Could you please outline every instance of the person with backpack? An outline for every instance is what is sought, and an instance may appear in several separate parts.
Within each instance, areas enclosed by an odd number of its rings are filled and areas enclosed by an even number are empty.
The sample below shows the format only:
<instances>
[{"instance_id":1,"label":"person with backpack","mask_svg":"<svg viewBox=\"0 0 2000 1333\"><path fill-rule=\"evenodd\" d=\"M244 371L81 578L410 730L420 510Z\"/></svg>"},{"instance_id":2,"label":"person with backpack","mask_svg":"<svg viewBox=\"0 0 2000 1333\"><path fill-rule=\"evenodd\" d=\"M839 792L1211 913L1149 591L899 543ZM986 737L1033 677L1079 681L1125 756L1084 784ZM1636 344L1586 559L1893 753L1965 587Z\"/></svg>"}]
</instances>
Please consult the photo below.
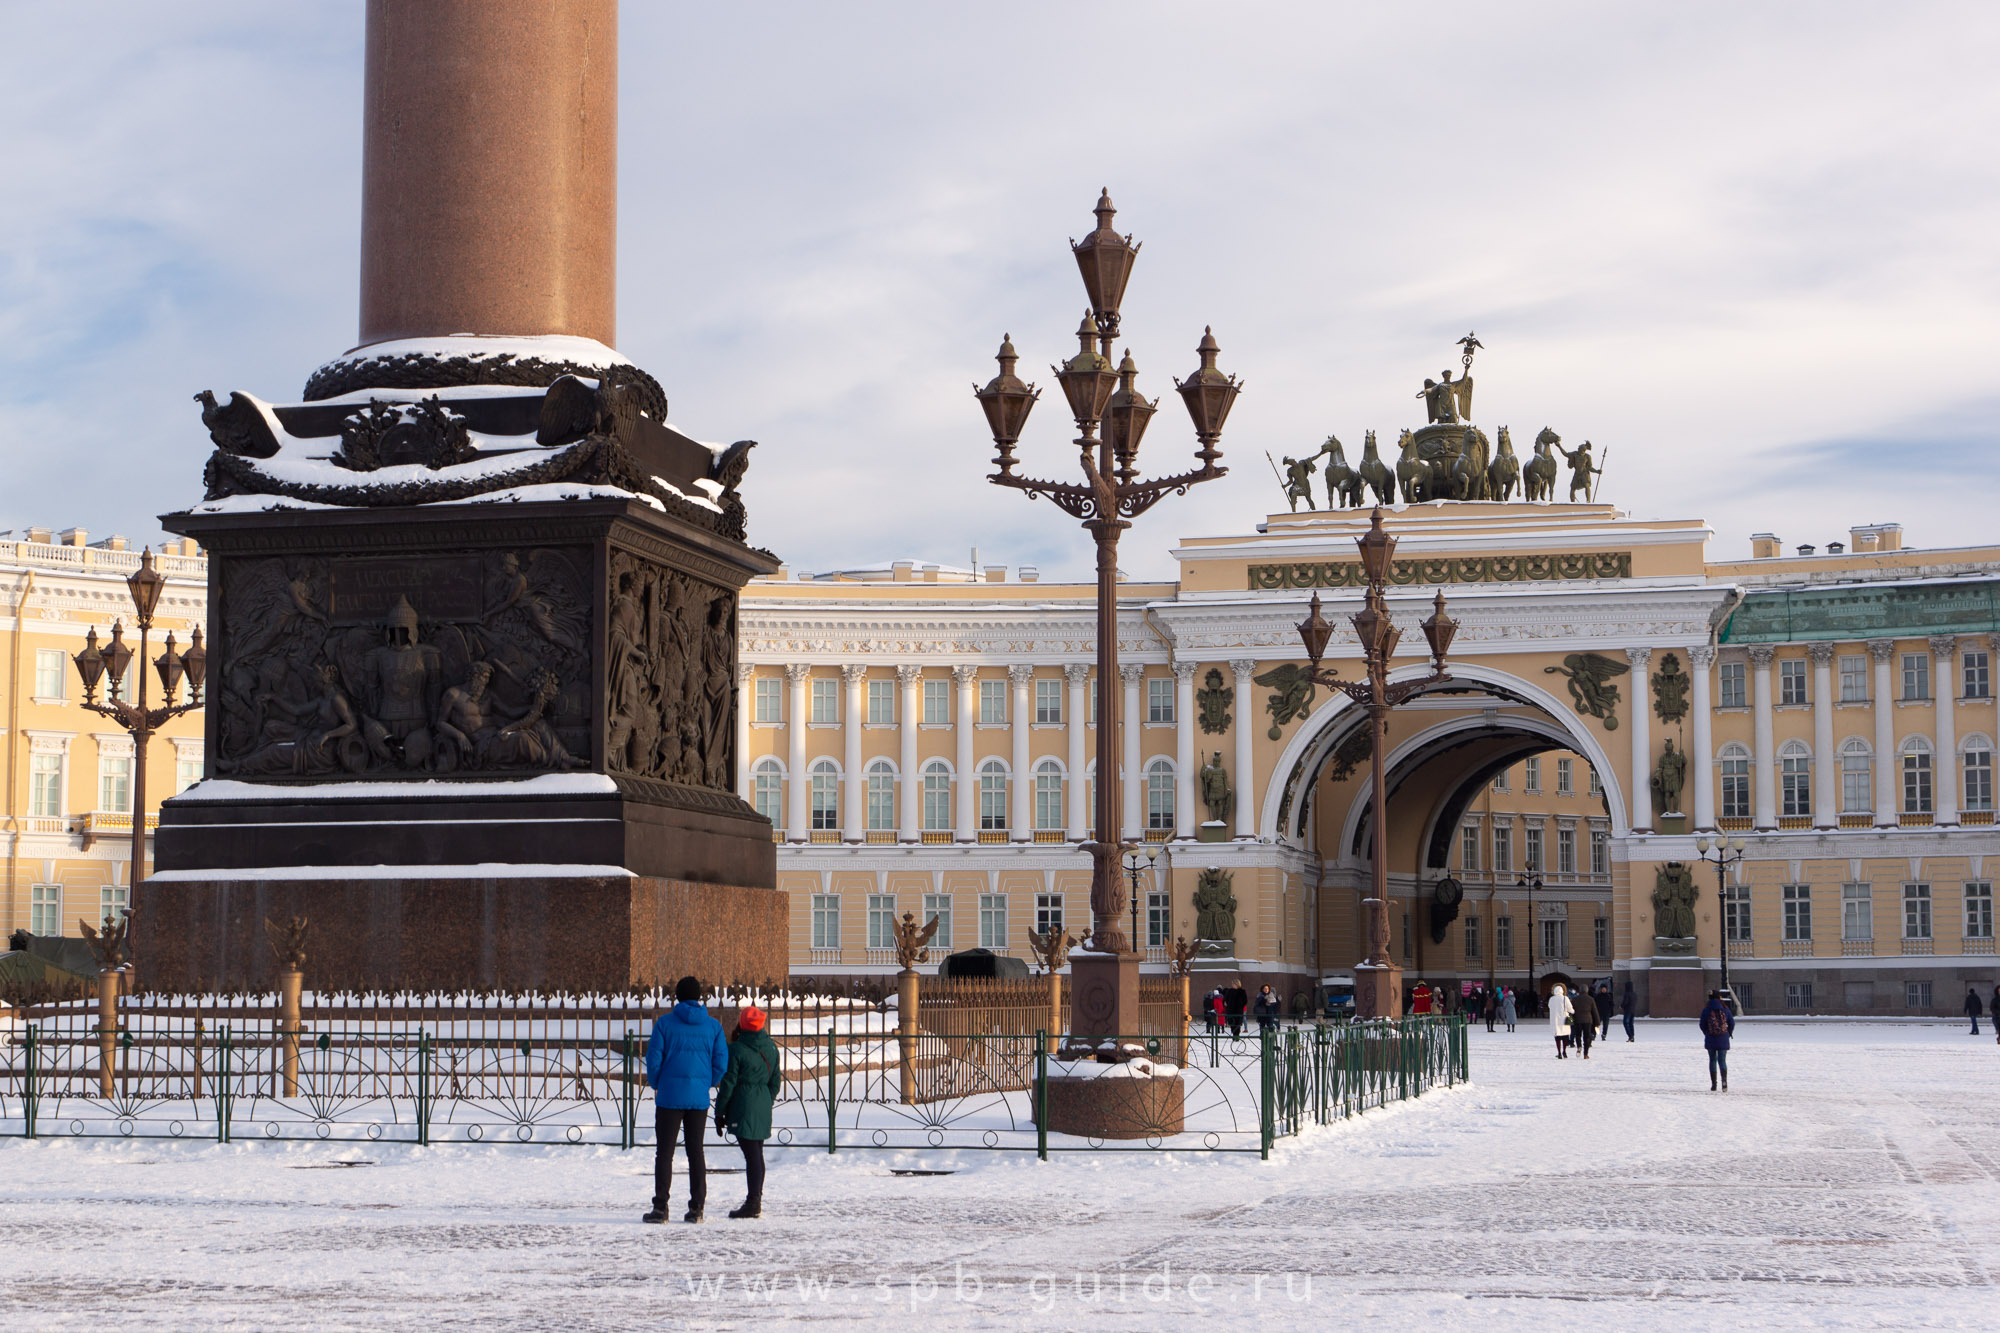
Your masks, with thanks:
<instances>
[{"instance_id":1,"label":"person with backpack","mask_svg":"<svg viewBox=\"0 0 2000 1333\"><path fill-rule=\"evenodd\" d=\"M740 1012L736 1036L729 1046L728 1067L716 1094L715 1121L718 1133L733 1133L744 1156L747 1191L744 1203L728 1215L733 1219L753 1219L761 1216L761 1202L766 1171L764 1148L771 1132L773 1107L784 1086L778 1050L768 1034L766 1013L753 1005Z\"/></svg>"},{"instance_id":2,"label":"person with backpack","mask_svg":"<svg viewBox=\"0 0 2000 1333\"><path fill-rule=\"evenodd\" d=\"M1565 987L1558 982L1552 988L1547 998L1547 1011L1556 1046L1557 1059L1567 1059L1572 1008Z\"/></svg>"},{"instance_id":3,"label":"person with backpack","mask_svg":"<svg viewBox=\"0 0 2000 1333\"><path fill-rule=\"evenodd\" d=\"M1578 990L1575 1000L1571 1020L1572 1043L1580 1048L1582 1058L1587 1061L1590 1057L1590 1050L1597 1033L1599 1017L1595 999L1590 988L1584 987Z\"/></svg>"},{"instance_id":4,"label":"person with backpack","mask_svg":"<svg viewBox=\"0 0 2000 1333\"><path fill-rule=\"evenodd\" d=\"M646 1084L656 1090L656 1148L654 1205L641 1221L656 1224L667 1222L675 1139L685 1136L690 1190L685 1223L702 1222L706 1191L704 1140L710 1109L710 1091L723 1080L729 1065L728 1046L720 1023L701 1005L702 986L697 978L685 975L675 986L676 1005L656 1019L647 1047Z\"/></svg>"},{"instance_id":5,"label":"person with backpack","mask_svg":"<svg viewBox=\"0 0 2000 1333\"><path fill-rule=\"evenodd\" d=\"M1726 1091L1728 1087L1727 1056L1735 1023L1735 1015L1724 1002L1720 991L1711 991L1706 1005L1701 1013L1698 1025L1707 1051L1712 1092L1717 1090L1718 1074L1720 1079L1720 1089Z\"/></svg>"},{"instance_id":6,"label":"person with backpack","mask_svg":"<svg viewBox=\"0 0 2000 1333\"><path fill-rule=\"evenodd\" d=\"M1969 986L1964 1005L1964 1011L1970 1019L1971 1024L1970 1035L1979 1036L1979 1020L1983 1012L1983 1004L1975 988ZM2000 1027L2000 1015L1996 1015L1995 1021L1996 1027Z\"/></svg>"}]
</instances>

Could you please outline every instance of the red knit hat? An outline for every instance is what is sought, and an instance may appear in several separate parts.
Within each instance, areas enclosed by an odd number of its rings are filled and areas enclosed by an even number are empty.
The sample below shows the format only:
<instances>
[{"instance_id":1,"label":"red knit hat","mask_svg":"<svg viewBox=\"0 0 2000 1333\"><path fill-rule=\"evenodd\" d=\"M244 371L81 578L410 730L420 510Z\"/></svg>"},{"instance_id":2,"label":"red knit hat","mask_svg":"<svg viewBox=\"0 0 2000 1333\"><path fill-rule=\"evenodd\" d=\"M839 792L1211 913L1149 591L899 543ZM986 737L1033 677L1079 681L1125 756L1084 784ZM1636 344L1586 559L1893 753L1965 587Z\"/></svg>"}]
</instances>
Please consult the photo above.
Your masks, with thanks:
<instances>
[{"instance_id":1,"label":"red knit hat","mask_svg":"<svg viewBox=\"0 0 2000 1333\"><path fill-rule=\"evenodd\" d=\"M745 1008L739 1013L738 1022L740 1029L747 1031L756 1031L761 1030L765 1027L767 1019L766 1013L753 1005Z\"/></svg>"}]
</instances>

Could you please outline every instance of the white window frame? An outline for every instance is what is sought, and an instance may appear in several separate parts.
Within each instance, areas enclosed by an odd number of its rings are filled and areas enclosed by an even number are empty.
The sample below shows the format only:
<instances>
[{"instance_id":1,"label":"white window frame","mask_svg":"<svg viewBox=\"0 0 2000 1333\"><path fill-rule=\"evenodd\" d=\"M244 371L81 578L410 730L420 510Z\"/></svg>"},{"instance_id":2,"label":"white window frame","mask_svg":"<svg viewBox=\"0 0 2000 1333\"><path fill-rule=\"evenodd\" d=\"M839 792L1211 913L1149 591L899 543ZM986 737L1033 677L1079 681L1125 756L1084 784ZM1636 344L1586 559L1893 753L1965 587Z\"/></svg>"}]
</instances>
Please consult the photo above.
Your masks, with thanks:
<instances>
[{"instance_id":1,"label":"white window frame","mask_svg":"<svg viewBox=\"0 0 2000 1333\"><path fill-rule=\"evenodd\" d=\"M1930 885L1926 883L1906 883L1903 887L1903 940L1931 940L1933 936L1933 902Z\"/></svg>"},{"instance_id":2,"label":"white window frame","mask_svg":"<svg viewBox=\"0 0 2000 1333\"><path fill-rule=\"evenodd\" d=\"M866 902L867 924L867 947L872 950L886 950L895 948L896 900L893 893L869 893Z\"/></svg>"},{"instance_id":3,"label":"white window frame","mask_svg":"<svg viewBox=\"0 0 2000 1333\"><path fill-rule=\"evenodd\" d=\"M1169 894L1159 890L1148 890L1146 898L1146 942L1148 947L1164 947L1170 943L1168 936L1171 928L1171 907Z\"/></svg>"},{"instance_id":4,"label":"white window frame","mask_svg":"<svg viewBox=\"0 0 2000 1333\"><path fill-rule=\"evenodd\" d=\"M99 812L129 814L132 810L132 795L135 760L133 754L101 753L98 758L99 776L96 808Z\"/></svg>"},{"instance_id":5,"label":"white window frame","mask_svg":"<svg viewBox=\"0 0 2000 1333\"><path fill-rule=\"evenodd\" d=\"M1782 705L1806 705L1809 701L1807 678L1807 662L1803 659L1787 658L1779 660L1779 696L1777 702Z\"/></svg>"},{"instance_id":6,"label":"white window frame","mask_svg":"<svg viewBox=\"0 0 2000 1333\"><path fill-rule=\"evenodd\" d=\"M933 919L937 920L938 926L930 947L940 953L949 953L952 949L953 902L950 893L925 893L922 900L923 924L927 925Z\"/></svg>"},{"instance_id":7,"label":"white window frame","mask_svg":"<svg viewBox=\"0 0 2000 1333\"><path fill-rule=\"evenodd\" d=\"M1462 826L1461 835L1461 871L1466 874L1478 873L1480 866L1480 825L1476 823L1467 823Z\"/></svg>"},{"instance_id":8,"label":"white window frame","mask_svg":"<svg viewBox=\"0 0 2000 1333\"><path fill-rule=\"evenodd\" d=\"M1814 1005L1814 990L1812 982L1785 982L1786 999L1785 1003L1786 1009L1811 1009Z\"/></svg>"},{"instance_id":9,"label":"white window frame","mask_svg":"<svg viewBox=\"0 0 2000 1333\"><path fill-rule=\"evenodd\" d=\"M1962 654L1961 669L1961 688L1963 697L1970 699L1985 699L1991 697L1990 654L1985 650L1967 650Z\"/></svg>"},{"instance_id":10,"label":"white window frame","mask_svg":"<svg viewBox=\"0 0 2000 1333\"><path fill-rule=\"evenodd\" d=\"M864 771L866 790L866 828L870 831L890 831L897 827L896 799L897 775L895 765L887 758L878 758L867 763Z\"/></svg>"},{"instance_id":11,"label":"white window frame","mask_svg":"<svg viewBox=\"0 0 2000 1333\"><path fill-rule=\"evenodd\" d=\"M1783 913L1782 938L1788 942L1810 942L1813 936L1811 888L1809 884L1789 884L1782 887L1781 894Z\"/></svg>"},{"instance_id":12,"label":"white window frame","mask_svg":"<svg viewBox=\"0 0 2000 1333\"><path fill-rule=\"evenodd\" d=\"M767 756L757 760L752 766L752 803L757 812L767 818L778 831L784 827L784 771L782 762L773 757Z\"/></svg>"},{"instance_id":13,"label":"white window frame","mask_svg":"<svg viewBox=\"0 0 2000 1333\"><path fill-rule=\"evenodd\" d=\"M1175 695L1175 680L1167 677L1148 677L1146 683L1147 723L1152 724L1173 724L1176 720Z\"/></svg>"},{"instance_id":14,"label":"white window frame","mask_svg":"<svg viewBox=\"0 0 2000 1333\"><path fill-rule=\"evenodd\" d=\"M1867 658L1862 655L1843 655L1838 658L1839 703L1868 703L1869 674Z\"/></svg>"},{"instance_id":15,"label":"white window frame","mask_svg":"<svg viewBox=\"0 0 2000 1333\"><path fill-rule=\"evenodd\" d=\"M1513 828L1511 823L1496 823L1492 833L1492 861L1493 869L1496 874L1513 873Z\"/></svg>"},{"instance_id":16,"label":"white window frame","mask_svg":"<svg viewBox=\"0 0 2000 1333\"><path fill-rule=\"evenodd\" d=\"M1066 924L1064 895L1059 892L1042 892L1035 895L1035 929L1038 934L1048 935L1053 931L1063 930Z\"/></svg>"},{"instance_id":17,"label":"white window frame","mask_svg":"<svg viewBox=\"0 0 2000 1333\"><path fill-rule=\"evenodd\" d=\"M1749 751L1739 743L1732 742L1722 747L1717 756L1718 781L1717 788L1718 815L1725 818L1751 818L1751 757Z\"/></svg>"},{"instance_id":18,"label":"white window frame","mask_svg":"<svg viewBox=\"0 0 2000 1333\"><path fill-rule=\"evenodd\" d=\"M1463 921L1464 958L1467 963L1477 963L1483 959L1483 952L1481 946L1481 918L1476 914L1468 914Z\"/></svg>"},{"instance_id":19,"label":"white window frame","mask_svg":"<svg viewBox=\"0 0 2000 1333\"><path fill-rule=\"evenodd\" d=\"M1034 828L1038 831L1054 831L1066 828L1065 794L1065 777L1061 763L1053 758L1043 758L1034 767Z\"/></svg>"},{"instance_id":20,"label":"white window frame","mask_svg":"<svg viewBox=\"0 0 2000 1333\"><path fill-rule=\"evenodd\" d=\"M1853 737L1842 743L1839 755L1841 790L1841 812L1854 814L1867 813L1873 810L1872 770L1873 758L1871 748L1864 739Z\"/></svg>"},{"instance_id":21,"label":"white window frame","mask_svg":"<svg viewBox=\"0 0 2000 1333\"><path fill-rule=\"evenodd\" d=\"M837 949L841 948L840 931L840 896L829 892L811 895L811 947L815 949Z\"/></svg>"},{"instance_id":22,"label":"white window frame","mask_svg":"<svg viewBox=\"0 0 2000 1333\"><path fill-rule=\"evenodd\" d=\"M869 725L892 726L897 722L896 709L897 682L893 679L868 679L866 683L866 719Z\"/></svg>"},{"instance_id":23,"label":"white window frame","mask_svg":"<svg viewBox=\"0 0 2000 1333\"><path fill-rule=\"evenodd\" d=\"M1901 750L1902 812L1914 814L1929 814L1934 812L1935 777L1932 750L1928 741L1918 736L1911 736L1904 742Z\"/></svg>"},{"instance_id":24,"label":"white window frame","mask_svg":"<svg viewBox=\"0 0 2000 1333\"><path fill-rule=\"evenodd\" d=\"M1901 654L1902 687L1901 700L1914 702L1930 700L1931 696L1931 659L1927 652Z\"/></svg>"},{"instance_id":25,"label":"white window frame","mask_svg":"<svg viewBox=\"0 0 2000 1333\"><path fill-rule=\"evenodd\" d=\"M753 722L766 725L780 725L783 721L784 682L779 676L761 675L754 678L753 687Z\"/></svg>"},{"instance_id":26,"label":"white window frame","mask_svg":"<svg viewBox=\"0 0 2000 1333\"><path fill-rule=\"evenodd\" d=\"M1543 873L1545 868L1544 851L1544 830L1539 824L1529 824L1525 830L1523 869L1530 874Z\"/></svg>"},{"instance_id":27,"label":"white window frame","mask_svg":"<svg viewBox=\"0 0 2000 1333\"><path fill-rule=\"evenodd\" d=\"M1591 829L1590 834L1590 873L1594 876L1601 877L1609 875L1608 846L1608 831L1601 829Z\"/></svg>"},{"instance_id":28,"label":"white window frame","mask_svg":"<svg viewBox=\"0 0 2000 1333\"><path fill-rule=\"evenodd\" d=\"M30 757L30 815L36 817L61 818L66 812L67 758L66 753L32 753Z\"/></svg>"},{"instance_id":29,"label":"white window frame","mask_svg":"<svg viewBox=\"0 0 2000 1333\"><path fill-rule=\"evenodd\" d=\"M1841 924L1843 941L1870 941L1874 940L1872 905L1872 884L1865 882L1849 882L1842 885L1842 903Z\"/></svg>"},{"instance_id":30,"label":"white window frame","mask_svg":"<svg viewBox=\"0 0 2000 1333\"><path fill-rule=\"evenodd\" d=\"M922 795L922 827L924 831L943 832L952 831L954 827L953 774L950 764L942 759L931 759L921 769Z\"/></svg>"},{"instance_id":31,"label":"white window frame","mask_svg":"<svg viewBox=\"0 0 2000 1333\"><path fill-rule=\"evenodd\" d=\"M1929 980L1905 980L1905 1007L1911 1009L1929 1009L1933 1007L1933 982Z\"/></svg>"},{"instance_id":32,"label":"white window frame","mask_svg":"<svg viewBox=\"0 0 2000 1333\"><path fill-rule=\"evenodd\" d=\"M1009 772L1006 762L994 756L982 762L979 767L978 814L980 831L1003 831L1009 828Z\"/></svg>"},{"instance_id":33,"label":"white window frame","mask_svg":"<svg viewBox=\"0 0 2000 1333\"><path fill-rule=\"evenodd\" d=\"M1173 761L1163 756L1149 762L1146 769L1146 826L1149 831L1173 831L1176 826L1176 799L1177 779Z\"/></svg>"},{"instance_id":34,"label":"white window frame","mask_svg":"<svg viewBox=\"0 0 2000 1333\"><path fill-rule=\"evenodd\" d=\"M1747 707L1747 664L1740 661L1726 661L1718 664L1718 680L1717 707L1736 708Z\"/></svg>"},{"instance_id":35,"label":"white window frame","mask_svg":"<svg viewBox=\"0 0 2000 1333\"><path fill-rule=\"evenodd\" d=\"M1749 944L1753 939L1752 907L1750 886L1742 883L1726 884L1724 894L1725 928L1729 942L1733 944Z\"/></svg>"},{"instance_id":36,"label":"white window frame","mask_svg":"<svg viewBox=\"0 0 2000 1333\"><path fill-rule=\"evenodd\" d=\"M1494 928L1495 959L1511 960L1513 956L1512 933L1513 918L1510 913L1496 914Z\"/></svg>"},{"instance_id":37,"label":"white window frame","mask_svg":"<svg viewBox=\"0 0 2000 1333\"><path fill-rule=\"evenodd\" d=\"M810 678L810 723L817 725L837 725L841 721L840 708L841 680L835 677L818 676Z\"/></svg>"},{"instance_id":38,"label":"white window frame","mask_svg":"<svg viewBox=\"0 0 2000 1333\"><path fill-rule=\"evenodd\" d=\"M1540 794L1542 789L1540 760L1539 756L1532 756L1523 761L1524 784L1523 789L1525 794Z\"/></svg>"},{"instance_id":39,"label":"white window frame","mask_svg":"<svg viewBox=\"0 0 2000 1333\"><path fill-rule=\"evenodd\" d=\"M1009 681L1002 679L980 679L978 683L979 725L1005 725L1008 721L1008 693Z\"/></svg>"},{"instance_id":40,"label":"white window frame","mask_svg":"<svg viewBox=\"0 0 2000 1333\"><path fill-rule=\"evenodd\" d=\"M922 681L922 721L924 725L941 726L950 725L953 721L951 691L952 681L944 679L927 679Z\"/></svg>"},{"instance_id":41,"label":"white window frame","mask_svg":"<svg viewBox=\"0 0 2000 1333\"><path fill-rule=\"evenodd\" d=\"M31 886L29 931L36 936L58 936L62 935L63 886L59 883L36 883Z\"/></svg>"},{"instance_id":42,"label":"white window frame","mask_svg":"<svg viewBox=\"0 0 2000 1333\"><path fill-rule=\"evenodd\" d=\"M841 827L840 813L841 776L837 762L825 757L813 761L809 766L808 777L810 786L809 807L809 826L812 831L838 831Z\"/></svg>"},{"instance_id":43,"label":"white window frame","mask_svg":"<svg viewBox=\"0 0 2000 1333\"><path fill-rule=\"evenodd\" d=\"M1987 881L1971 881L1964 885L1964 938L1990 940L1994 939L1994 905L1992 884Z\"/></svg>"},{"instance_id":44,"label":"white window frame","mask_svg":"<svg viewBox=\"0 0 2000 1333\"><path fill-rule=\"evenodd\" d=\"M1575 830L1567 827L1559 827L1557 831L1557 873L1562 874L1573 875L1577 873L1577 852Z\"/></svg>"},{"instance_id":45,"label":"white window frame","mask_svg":"<svg viewBox=\"0 0 2000 1333\"><path fill-rule=\"evenodd\" d=\"M1781 816L1808 817L1812 814L1812 758L1810 750L1802 741L1787 740L1779 749L1781 776Z\"/></svg>"},{"instance_id":46,"label":"white window frame","mask_svg":"<svg viewBox=\"0 0 2000 1333\"><path fill-rule=\"evenodd\" d=\"M1573 760L1568 757L1559 757L1556 761L1556 795L1574 795Z\"/></svg>"},{"instance_id":47,"label":"white window frame","mask_svg":"<svg viewBox=\"0 0 2000 1333\"><path fill-rule=\"evenodd\" d=\"M1975 735L1967 738L1962 748L1962 810L1973 812L1990 812L1994 810L1993 772L1993 751L1985 736Z\"/></svg>"},{"instance_id":48,"label":"white window frame","mask_svg":"<svg viewBox=\"0 0 2000 1333\"><path fill-rule=\"evenodd\" d=\"M60 700L66 698L69 659L61 649L37 649L35 656L33 697L38 700Z\"/></svg>"},{"instance_id":49,"label":"white window frame","mask_svg":"<svg viewBox=\"0 0 2000 1333\"><path fill-rule=\"evenodd\" d=\"M1005 951L1008 947L1008 916L1006 895L1001 893L982 893L979 897L979 946L996 952Z\"/></svg>"},{"instance_id":50,"label":"white window frame","mask_svg":"<svg viewBox=\"0 0 2000 1333\"><path fill-rule=\"evenodd\" d=\"M1041 677L1035 680L1035 722L1040 725L1060 725L1063 721L1063 705L1065 682L1058 678Z\"/></svg>"}]
</instances>

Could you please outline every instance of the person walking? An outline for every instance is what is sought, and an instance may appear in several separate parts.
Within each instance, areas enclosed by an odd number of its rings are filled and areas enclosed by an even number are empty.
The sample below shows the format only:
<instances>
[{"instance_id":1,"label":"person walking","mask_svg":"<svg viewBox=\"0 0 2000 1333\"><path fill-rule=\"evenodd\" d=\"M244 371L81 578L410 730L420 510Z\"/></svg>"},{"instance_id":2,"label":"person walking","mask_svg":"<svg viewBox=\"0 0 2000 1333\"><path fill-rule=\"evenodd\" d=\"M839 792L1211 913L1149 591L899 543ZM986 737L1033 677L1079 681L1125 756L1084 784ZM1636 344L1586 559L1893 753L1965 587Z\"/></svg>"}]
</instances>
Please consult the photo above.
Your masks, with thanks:
<instances>
[{"instance_id":1,"label":"person walking","mask_svg":"<svg viewBox=\"0 0 2000 1333\"><path fill-rule=\"evenodd\" d=\"M710 1109L710 1091L723 1080L729 1065L728 1045L720 1023L707 1013L701 1003L702 985L694 976L685 976L676 984L674 1008L656 1018L647 1049L646 1083L656 1090L656 1151L653 1207L641 1220L655 1224L667 1222L675 1138L685 1135L690 1191L684 1222L701 1223L706 1193L704 1138Z\"/></svg>"},{"instance_id":2,"label":"person walking","mask_svg":"<svg viewBox=\"0 0 2000 1333\"><path fill-rule=\"evenodd\" d=\"M1433 992L1425 982L1419 979L1412 993L1411 1002L1411 1014L1430 1014L1433 1010Z\"/></svg>"},{"instance_id":3,"label":"person walking","mask_svg":"<svg viewBox=\"0 0 2000 1333\"><path fill-rule=\"evenodd\" d=\"M1571 1027L1573 1044L1580 1048L1582 1058L1588 1061L1592 1044L1597 1034L1599 1019L1598 1009L1592 990L1587 988L1580 988L1575 998Z\"/></svg>"},{"instance_id":4,"label":"person walking","mask_svg":"<svg viewBox=\"0 0 2000 1333\"><path fill-rule=\"evenodd\" d=\"M1628 978L1624 986L1621 1006L1624 1030L1626 1031L1628 1043L1635 1040L1636 993L1634 983Z\"/></svg>"},{"instance_id":5,"label":"person walking","mask_svg":"<svg viewBox=\"0 0 2000 1333\"><path fill-rule=\"evenodd\" d=\"M1281 1015L1281 1002L1269 984L1264 984L1254 1001L1254 1016L1260 1031L1275 1031L1279 1026Z\"/></svg>"},{"instance_id":6,"label":"person walking","mask_svg":"<svg viewBox=\"0 0 2000 1333\"><path fill-rule=\"evenodd\" d=\"M1996 1034L1996 1043L2000 1043L2000 983L1996 983L1993 993L1989 1012L1994 1018L1993 1026Z\"/></svg>"},{"instance_id":7,"label":"person walking","mask_svg":"<svg viewBox=\"0 0 2000 1333\"><path fill-rule=\"evenodd\" d=\"M718 1133L733 1133L744 1156L747 1191L744 1203L728 1215L733 1219L759 1218L766 1171L764 1146L771 1133L773 1104L782 1091L783 1079L778 1050L768 1034L766 1013L753 1005L740 1012L735 1039L729 1043L728 1067L715 1096L715 1120Z\"/></svg>"},{"instance_id":8,"label":"person walking","mask_svg":"<svg viewBox=\"0 0 2000 1333\"><path fill-rule=\"evenodd\" d=\"M1707 1051L1712 1092L1717 1090L1718 1074L1720 1078L1720 1090L1728 1089L1727 1053L1730 1047L1736 1017L1724 1002L1719 990L1710 992L1707 1004L1701 1012L1698 1026L1704 1038L1704 1046Z\"/></svg>"},{"instance_id":9,"label":"person walking","mask_svg":"<svg viewBox=\"0 0 2000 1333\"><path fill-rule=\"evenodd\" d=\"M1969 986L1963 1009L1971 1021L1970 1035L1979 1036L1979 1020L1983 1012L1983 1004L1975 988ZM1995 1017L1995 1026L2000 1028L2000 1016Z\"/></svg>"},{"instance_id":10,"label":"person walking","mask_svg":"<svg viewBox=\"0 0 2000 1333\"><path fill-rule=\"evenodd\" d=\"M1518 1015L1518 1006L1514 988L1509 987L1503 990L1500 1002L1500 1017L1510 1035L1515 1032Z\"/></svg>"},{"instance_id":11,"label":"person walking","mask_svg":"<svg viewBox=\"0 0 2000 1333\"><path fill-rule=\"evenodd\" d=\"M1482 1008L1486 1029L1489 1033L1493 1033L1500 1006L1494 990L1489 988L1483 996Z\"/></svg>"},{"instance_id":12,"label":"person walking","mask_svg":"<svg viewBox=\"0 0 2000 1333\"><path fill-rule=\"evenodd\" d=\"M1241 1038L1246 1010L1248 1006L1248 993L1239 981L1224 989L1222 996L1225 1014L1232 1038Z\"/></svg>"},{"instance_id":13,"label":"person walking","mask_svg":"<svg viewBox=\"0 0 2000 1333\"><path fill-rule=\"evenodd\" d=\"M1547 1012L1555 1042L1558 1059L1567 1059L1570 1025L1572 1007L1565 988L1560 982L1552 987L1547 999Z\"/></svg>"},{"instance_id":14,"label":"person walking","mask_svg":"<svg viewBox=\"0 0 2000 1333\"><path fill-rule=\"evenodd\" d=\"M1203 1002L1203 1010L1206 1033L1210 1036L1218 1036L1223 1016L1222 994L1220 988L1212 988Z\"/></svg>"},{"instance_id":15,"label":"person walking","mask_svg":"<svg viewBox=\"0 0 2000 1333\"><path fill-rule=\"evenodd\" d=\"M1608 1040L1614 1016L1614 1005L1609 980L1602 980L1598 985L1592 996L1597 1008L1601 1025L1601 1030L1598 1035L1600 1040Z\"/></svg>"}]
</instances>

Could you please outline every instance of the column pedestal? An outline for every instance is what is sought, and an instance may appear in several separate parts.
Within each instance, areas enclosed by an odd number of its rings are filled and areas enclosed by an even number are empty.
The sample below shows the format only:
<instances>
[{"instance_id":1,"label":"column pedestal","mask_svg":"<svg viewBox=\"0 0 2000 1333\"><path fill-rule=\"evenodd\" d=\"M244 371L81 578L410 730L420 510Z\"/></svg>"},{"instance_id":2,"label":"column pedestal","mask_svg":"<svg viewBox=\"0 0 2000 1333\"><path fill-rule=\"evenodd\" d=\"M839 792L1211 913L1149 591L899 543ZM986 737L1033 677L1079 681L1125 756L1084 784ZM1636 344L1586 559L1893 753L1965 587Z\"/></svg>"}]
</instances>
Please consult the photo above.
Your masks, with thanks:
<instances>
[{"instance_id":1,"label":"column pedestal","mask_svg":"<svg viewBox=\"0 0 2000 1333\"><path fill-rule=\"evenodd\" d=\"M1142 954L1136 952L1109 954L1071 952L1070 1038L1083 1043L1122 1037L1136 1044L1139 1037L1139 979Z\"/></svg>"}]
</instances>

